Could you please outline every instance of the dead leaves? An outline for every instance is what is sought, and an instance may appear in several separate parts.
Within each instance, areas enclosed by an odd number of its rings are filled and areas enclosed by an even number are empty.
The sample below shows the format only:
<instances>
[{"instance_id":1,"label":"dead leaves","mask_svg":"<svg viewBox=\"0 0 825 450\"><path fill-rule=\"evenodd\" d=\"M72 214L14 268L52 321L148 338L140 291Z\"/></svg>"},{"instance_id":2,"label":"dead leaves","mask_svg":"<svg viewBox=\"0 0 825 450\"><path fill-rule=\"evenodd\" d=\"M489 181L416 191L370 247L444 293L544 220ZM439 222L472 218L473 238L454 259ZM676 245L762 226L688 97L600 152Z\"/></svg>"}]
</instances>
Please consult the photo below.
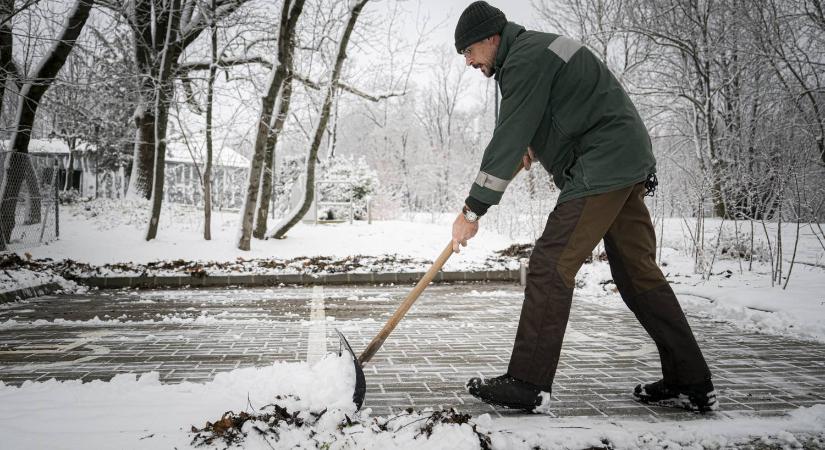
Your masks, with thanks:
<instances>
[{"instance_id":1,"label":"dead leaves","mask_svg":"<svg viewBox=\"0 0 825 450\"><path fill-rule=\"evenodd\" d=\"M236 413L229 411L223 414L220 419L214 422L207 422L203 428L191 426L192 445L200 447L224 443L227 448L242 443L249 432L253 431L263 436L279 440L283 426L299 428L306 427L313 427L327 411L309 412L310 419L304 419L298 411L291 412L277 404L270 404L261 409L266 411L254 414L244 412ZM416 411L408 407L404 413L387 418L372 418L369 423L364 423L346 414L337 426L337 432L343 436L347 434L347 430L358 426L370 429L375 433L393 433L408 427L417 427L413 438L430 439L439 425L468 425L478 439L480 449L487 450L491 448L490 435L479 430L469 414L461 413L452 408L433 411ZM330 443L317 440L319 434L313 429L309 429L307 445L315 444L316 448L328 448Z\"/></svg>"}]
</instances>

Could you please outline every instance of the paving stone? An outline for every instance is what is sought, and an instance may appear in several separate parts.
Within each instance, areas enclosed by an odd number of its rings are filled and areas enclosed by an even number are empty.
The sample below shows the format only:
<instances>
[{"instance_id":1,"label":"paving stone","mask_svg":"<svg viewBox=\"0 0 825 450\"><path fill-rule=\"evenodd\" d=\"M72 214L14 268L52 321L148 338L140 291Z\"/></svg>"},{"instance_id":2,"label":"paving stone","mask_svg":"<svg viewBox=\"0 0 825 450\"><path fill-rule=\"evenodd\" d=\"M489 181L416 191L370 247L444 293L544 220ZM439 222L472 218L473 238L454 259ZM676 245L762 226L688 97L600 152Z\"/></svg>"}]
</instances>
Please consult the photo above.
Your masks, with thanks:
<instances>
[{"instance_id":1,"label":"paving stone","mask_svg":"<svg viewBox=\"0 0 825 450\"><path fill-rule=\"evenodd\" d=\"M107 380L118 374L158 372L163 383L206 382L220 372L284 361L305 361L308 349L312 288L284 287L280 288L98 291L75 296L57 296L21 302L1 311L0 321L14 318L20 325L0 330L0 381L15 386L27 380ZM514 417L521 413L491 407L469 396L463 386L471 376L496 376L506 371L522 303L523 289L510 283L431 285L365 369L368 386L366 405L376 414L397 414L409 407L454 407L467 413ZM616 295L615 307L576 296L552 394L551 416L635 417L644 420L694 420L699 416L674 409L651 407L631 401L632 386L660 379L659 358L646 333ZM779 415L797 407L825 402L825 345L741 331L730 326L688 316L712 370L723 411L719 414ZM324 287L326 317L327 351L337 351L338 343L333 327L342 328L356 351L364 348L410 290L411 282L396 286L350 287ZM85 321L96 317L134 321L155 320L173 316L193 319L203 315L214 318L207 323L105 323L93 326L25 325L39 319ZM398 284L398 276L389 276L386 280ZM483 294L495 290L495 298Z\"/></svg>"}]
</instances>

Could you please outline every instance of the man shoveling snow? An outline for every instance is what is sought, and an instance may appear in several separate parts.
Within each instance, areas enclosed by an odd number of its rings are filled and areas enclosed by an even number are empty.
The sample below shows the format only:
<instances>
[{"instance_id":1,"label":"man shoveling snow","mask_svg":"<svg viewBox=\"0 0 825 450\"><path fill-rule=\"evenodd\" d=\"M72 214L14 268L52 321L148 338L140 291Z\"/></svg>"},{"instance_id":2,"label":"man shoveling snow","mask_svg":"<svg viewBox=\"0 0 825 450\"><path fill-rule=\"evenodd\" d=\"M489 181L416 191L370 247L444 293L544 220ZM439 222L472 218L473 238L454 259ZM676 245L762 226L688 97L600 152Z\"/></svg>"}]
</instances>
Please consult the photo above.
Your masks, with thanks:
<instances>
[{"instance_id":1,"label":"man shoveling snow","mask_svg":"<svg viewBox=\"0 0 825 450\"><path fill-rule=\"evenodd\" d=\"M488 77L495 76L502 94L500 111L492 139L485 150L480 169L462 211L453 224L453 251L457 252L478 231L478 220L491 205L498 204L506 187L522 163L527 170L536 158L551 175L561 192L557 204L530 257L523 307L507 374L489 379L472 378L467 385L469 392L487 403L532 411L551 390L570 310L576 273L602 238L614 281L624 301L656 343L660 355L663 380L635 387L634 396L642 402L686 408L702 412L717 409L716 397L708 367L674 293L655 262L656 239L650 217L642 199L656 189L655 162L648 132L628 95L603 62L581 44L563 36L526 30L521 26L507 20L503 12L481 0L468 5L460 17L455 30L455 46L466 62Z\"/></svg>"}]
</instances>

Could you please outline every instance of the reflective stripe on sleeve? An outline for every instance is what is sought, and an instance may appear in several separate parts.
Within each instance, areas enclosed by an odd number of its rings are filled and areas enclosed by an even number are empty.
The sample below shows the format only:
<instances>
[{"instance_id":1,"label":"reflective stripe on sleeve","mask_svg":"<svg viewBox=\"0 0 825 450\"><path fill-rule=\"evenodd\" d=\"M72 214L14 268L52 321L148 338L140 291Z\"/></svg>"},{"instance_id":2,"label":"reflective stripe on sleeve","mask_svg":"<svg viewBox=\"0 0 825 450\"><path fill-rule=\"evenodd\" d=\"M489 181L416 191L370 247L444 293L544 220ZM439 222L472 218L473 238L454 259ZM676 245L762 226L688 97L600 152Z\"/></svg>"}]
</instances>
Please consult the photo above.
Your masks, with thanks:
<instances>
[{"instance_id":1,"label":"reflective stripe on sleeve","mask_svg":"<svg viewBox=\"0 0 825 450\"><path fill-rule=\"evenodd\" d=\"M509 180L505 180L494 176L484 172L480 171L475 181L477 185L499 192L504 192L506 188L509 183Z\"/></svg>"}]
</instances>

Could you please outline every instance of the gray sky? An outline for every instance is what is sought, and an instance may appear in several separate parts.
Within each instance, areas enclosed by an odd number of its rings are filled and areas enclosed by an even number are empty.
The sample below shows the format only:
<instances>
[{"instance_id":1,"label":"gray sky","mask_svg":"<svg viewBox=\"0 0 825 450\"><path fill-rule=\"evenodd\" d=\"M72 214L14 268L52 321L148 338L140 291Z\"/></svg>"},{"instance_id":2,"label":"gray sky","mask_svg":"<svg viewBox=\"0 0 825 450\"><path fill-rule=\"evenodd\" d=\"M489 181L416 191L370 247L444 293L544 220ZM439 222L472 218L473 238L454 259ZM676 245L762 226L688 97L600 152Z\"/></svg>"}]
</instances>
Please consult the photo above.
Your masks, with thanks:
<instances>
[{"instance_id":1,"label":"gray sky","mask_svg":"<svg viewBox=\"0 0 825 450\"><path fill-rule=\"evenodd\" d=\"M459 17L463 11L473 0L372 0L376 2L397 2L407 13L404 18L405 22L403 28L408 37L417 36L416 9L420 6L420 17L429 16L427 28L440 24L430 35L425 46L439 48L444 47L460 66L464 60L454 51L454 29ZM486 0L492 5L502 10L508 19L528 27L535 22L533 8L530 0ZM460 107L476 101L479 94L488 88L487 81L481 74L473 69L464 69L472 72L466 77L465 82L470 86L470 92L459 103ZM416 80L420 83L426 83L437 74L427 66L438 61L432 52L428 52L419 56L419 65L414 70ZM372 5L378 9L382 9L376 5Z\"/></svg>"},{"instance_id":2,"label":"gray sky","mask_svg":"<svg viewBox=\"0 0 825 450\"><path fill-rule=\"evenodd\" d=\"M454 41L454 32L455 26L462 11L470 4L473 0L421 0L422 11L428 11L434 22L444 21L443 25L434 33L433 42L445 42L452 45ZM530 0L511 0L507 1L497 0L486 0L492 5L502 10L509 20L528 26L533 22L533 10ZM405 0L409 5L408 9L415 9L416 0Z\"/></svg>"}]
</instances>

